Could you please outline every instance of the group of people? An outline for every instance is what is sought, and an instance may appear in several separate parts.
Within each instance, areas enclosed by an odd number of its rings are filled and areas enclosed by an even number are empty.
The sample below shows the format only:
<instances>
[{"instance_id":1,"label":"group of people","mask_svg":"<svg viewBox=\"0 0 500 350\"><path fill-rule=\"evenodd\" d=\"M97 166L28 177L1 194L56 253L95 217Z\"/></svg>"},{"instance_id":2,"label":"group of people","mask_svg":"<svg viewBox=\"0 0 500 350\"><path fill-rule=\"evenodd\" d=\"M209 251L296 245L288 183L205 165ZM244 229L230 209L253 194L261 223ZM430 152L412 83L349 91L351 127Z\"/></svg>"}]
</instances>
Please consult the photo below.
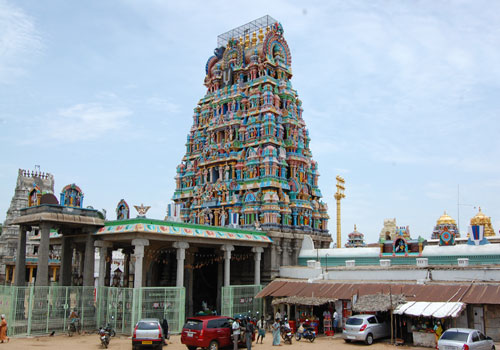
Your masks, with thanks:
<instances>
[{"instance_id":1,"label":"group of people","mask_svg":"<svg viewBox=\"0 0 500 350\"><path fill-rule=\"evenodd\" d=\"M243 318L236 317L232 325L233 342L233 346L234 350L238 350L238 343L240 339L241 333L244 332L245 341L247 349L251 350L253 334L257 331L257 335L256 344L261 343L262 345L265 336L266 330L266 322L263 315L256 323L256 318L252 319L248 316ZM242 321L245 321L243 326Z\"/></svg>"}]
</instances>

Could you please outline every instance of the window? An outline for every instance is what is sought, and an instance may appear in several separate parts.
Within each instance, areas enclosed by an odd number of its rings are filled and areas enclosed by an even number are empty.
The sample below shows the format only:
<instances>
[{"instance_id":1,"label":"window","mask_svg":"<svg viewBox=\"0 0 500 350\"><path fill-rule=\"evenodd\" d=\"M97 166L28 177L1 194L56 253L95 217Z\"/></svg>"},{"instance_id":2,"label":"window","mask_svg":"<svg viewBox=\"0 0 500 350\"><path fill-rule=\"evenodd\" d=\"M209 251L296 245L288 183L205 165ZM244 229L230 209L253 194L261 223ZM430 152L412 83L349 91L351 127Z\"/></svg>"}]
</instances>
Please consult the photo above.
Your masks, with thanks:
<instances>
[{"instance_id":1,"label":"window","mask_svg":"<svg viewBox=\"0 0 500 350\"><path fill-rule=\"evenodd\" d=\"M352 317L348 319L346 323L348 325L361 325L363 323L363 319L359 318Z\"/></svg>"},{"instance_id":2,"label":"window","mask_svg":"<svg viewBox=\"0 0 500 350\"><path fill-rule=\"evenodd\" d=\"M483 333L479 332L478 331L479 340L482 341L486 339L485 335Z\"/></svg>"},{"instance_id":3,"label":"window","mask_svg":"<svg viewBox=\"0 0 500 350\"><path fill-rule=\"evenodd\" d=\"M200 320L192 319L187 321L183 328L193 330L201 330L203 322Z\"/></svg>"},{"instance_id":4,"label":"window","mask_svg":"<svg viewBox=\"0 0 500 350\"><path fill-rule=\"evenodd\" d=\"M157 322L153 322L147 321L149 322L141 321L143 322L139 322L137 326L137 329L142 330L157 330L159 326L159 323Z\"/></svg>"},{"instance_id":5,"label":"window","mask_svg":"<svg viewBox=\"0 0 500 350\"><path fill-rule=\"evenodd\" d=\"M440 339L443 340L453 340L461 342L467 342L468 336L469 334L464 332L452 331L445 331L441 337Z\"/></svg>"},{"instance_id":6,"label":"window","mask_svg":"<svg viewBox=\"0 0 500 350\"><path fill-rule=\"evenodd\" d=\"M472 342L477 342L479 341L479 337L477 333L478 332L473 332L472 335Z\"/></svg>"},{"instance_id":7,"label":"window","mask_svg":"<svg viewBox=\"0 0 500 350\"><path fill-rule=\"evenodd\" d=\"M207 327L208 329L219 328L219 322L217 321L220 321L216 319L214 320L209 320L207 323Z\"/></svg>"},{"instance_id":8,"label":"window","mask_svg":"<svg viewBox=\"0 0 500 350\"><path fill-rule=\"evenodd\" d=\"M377 321L375 317L371 317L367 319L368 323L373 324L377 324Z\"/></svg>"}]
</instances>

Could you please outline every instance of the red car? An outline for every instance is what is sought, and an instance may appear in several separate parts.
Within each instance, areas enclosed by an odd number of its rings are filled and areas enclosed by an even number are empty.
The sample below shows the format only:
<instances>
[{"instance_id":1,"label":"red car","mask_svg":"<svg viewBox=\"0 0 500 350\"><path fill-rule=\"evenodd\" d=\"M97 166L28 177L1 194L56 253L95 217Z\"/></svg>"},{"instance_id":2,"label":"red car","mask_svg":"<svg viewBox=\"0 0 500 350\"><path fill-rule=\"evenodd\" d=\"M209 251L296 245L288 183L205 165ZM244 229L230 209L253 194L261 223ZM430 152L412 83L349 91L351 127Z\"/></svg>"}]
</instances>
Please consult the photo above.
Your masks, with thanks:
<instances>
[{"instance_id":1,"label":"red car","mask_svg":"<svg viewBox=\"0 0 500 350\"><path fill-rule=\"evenodd\" d=\"M183 328L181 335L181 343L186 345L189 350L194 350L199 347L202 348L207 348L210 350L217 350L225 347L232 346L232 330L231 328L233 320L232 318L224 316L199 316L188 318ZM239 343L243 345L244 343L244 332L242 332ZM255 337L255 334L252 335L252 341ZM242 323L242 328L244 324Z\"/></svg>"}]
</instances>

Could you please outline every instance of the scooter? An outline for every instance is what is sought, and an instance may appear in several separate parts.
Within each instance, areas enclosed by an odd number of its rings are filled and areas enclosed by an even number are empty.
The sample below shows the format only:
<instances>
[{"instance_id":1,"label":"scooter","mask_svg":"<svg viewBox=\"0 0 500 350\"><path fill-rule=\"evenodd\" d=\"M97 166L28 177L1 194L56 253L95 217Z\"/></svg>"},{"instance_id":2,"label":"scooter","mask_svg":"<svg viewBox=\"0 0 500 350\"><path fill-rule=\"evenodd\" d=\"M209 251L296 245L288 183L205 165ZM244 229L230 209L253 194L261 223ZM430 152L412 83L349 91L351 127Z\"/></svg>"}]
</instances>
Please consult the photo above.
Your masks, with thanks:
<instances>
[{"instance_id":1,"label":"scooter","mask_svg":"<svg viewBox=\"0 0 500 350\"><path fill-rule=\"evenodd\" d=\"M289 344L293 344L292 343L293 336L290 328L283 326L282 326L281 330L281 334L283 339L285 343L288 342Z\"/></svg>"},{"instance_id":2,"label":"scooter","mask_svg":"<svg viewBox=\"0 0 500 350\"><path fill-rule=\"evenodd\" d=\"M79 318L73 322L70 322L68 325L68 336L70 336L70 337L77 332L79 333L77 334L81 334L81 330Z\"/></svg>"},{"instance_id":3,"label":"scooter","mask_svg":"<svg viewBox=\"0 0 500 350\"><path fill-rule=\"evenodd\" d=\"M101 327L99 330L99 337L101 342L101 346L104 348L108 348L108 347L110 340L110 334L106 329L106 327L102 326Z\"/></svg>"},{"instance_id":4,"label":"scooter","mask_svg":"<svg viewBox=\"0 0 500 350\"><path fill-rule=\"evenodd\" d=\"M295 335L296 340L300 342L301 338L307 339L311 342L315 342L314 341L316 337L316 333L313 327L308 327L302 332L297 332Z\"/></svg>"}]
</instances>

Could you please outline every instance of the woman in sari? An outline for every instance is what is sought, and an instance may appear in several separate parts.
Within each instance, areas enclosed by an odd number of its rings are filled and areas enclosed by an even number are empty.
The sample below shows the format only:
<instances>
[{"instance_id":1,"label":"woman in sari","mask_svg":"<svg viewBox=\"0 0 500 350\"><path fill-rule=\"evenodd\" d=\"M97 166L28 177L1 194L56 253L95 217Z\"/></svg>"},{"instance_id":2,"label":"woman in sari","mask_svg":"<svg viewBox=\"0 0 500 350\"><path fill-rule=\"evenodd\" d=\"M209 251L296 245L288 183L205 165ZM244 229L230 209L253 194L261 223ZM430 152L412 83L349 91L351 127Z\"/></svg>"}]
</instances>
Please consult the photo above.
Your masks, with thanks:
<instances>
[{"instance_id":1,"label":"woman in sari","mask_svg":"<svg viewBox=\"0 0 500 350\"><path fill-rule=\"evenodd\" d=\"M5 340L6 341L8 342L10 340L8 336L7 335L7 322L4 314L1 315L0 332L0 339L2 344Z\"/></svg>"},{"instance_id":2,"label":"woman in sari","mask_svg":"<svg viewBox=\"0 0 500 350\"><path fill-rule=\"evenodd\" d=\"M272 326L273 342L273 346L280 346L280 326L279 319L275 319L275 321Z\"/></svg>"}]
</instances>

